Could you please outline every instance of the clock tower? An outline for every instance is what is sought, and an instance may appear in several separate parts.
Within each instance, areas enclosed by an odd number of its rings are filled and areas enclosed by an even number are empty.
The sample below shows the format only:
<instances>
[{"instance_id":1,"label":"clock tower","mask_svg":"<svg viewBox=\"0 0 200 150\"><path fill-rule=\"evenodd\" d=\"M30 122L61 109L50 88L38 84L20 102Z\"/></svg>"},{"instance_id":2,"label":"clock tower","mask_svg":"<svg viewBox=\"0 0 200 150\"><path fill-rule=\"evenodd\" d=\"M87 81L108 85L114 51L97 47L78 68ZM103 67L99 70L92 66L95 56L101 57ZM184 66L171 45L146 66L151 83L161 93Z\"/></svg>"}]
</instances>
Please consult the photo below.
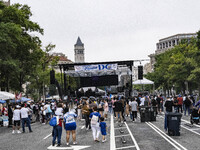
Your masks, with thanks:
<instances>
[{"instance_id":1,"label":"clock tower","mask_svg":"<svg viewBox=\"0 0 200 150\"><path fill-rule=\"evenodd\" d=\"M84 53L84 45L81 40L79 36L76 43L74 46L74 51L75 59L75 63L84 63L85 62Z\"/></svg>"}]
</instances>

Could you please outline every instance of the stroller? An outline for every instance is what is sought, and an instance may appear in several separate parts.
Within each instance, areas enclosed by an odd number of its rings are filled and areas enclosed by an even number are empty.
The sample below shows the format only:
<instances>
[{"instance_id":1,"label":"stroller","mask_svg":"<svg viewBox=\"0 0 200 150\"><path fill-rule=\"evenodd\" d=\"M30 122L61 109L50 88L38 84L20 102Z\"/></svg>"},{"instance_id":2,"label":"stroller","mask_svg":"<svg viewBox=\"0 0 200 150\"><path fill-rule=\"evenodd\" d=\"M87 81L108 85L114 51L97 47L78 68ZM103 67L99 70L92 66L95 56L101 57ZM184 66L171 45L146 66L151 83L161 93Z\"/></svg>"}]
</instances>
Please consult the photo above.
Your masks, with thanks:
<instances>
[{"instance_id":1,"label":"stroller","mask_svg":"<svg viewBox=\"0 0 200 150\"><path fill-rule=\"evenodd\" d=\"M198 112L198 109L199 108L195 107L192 109L190 121L192 125L194 123L198 124L199 123L200 115Z\"/></svg>"}]
</instances>

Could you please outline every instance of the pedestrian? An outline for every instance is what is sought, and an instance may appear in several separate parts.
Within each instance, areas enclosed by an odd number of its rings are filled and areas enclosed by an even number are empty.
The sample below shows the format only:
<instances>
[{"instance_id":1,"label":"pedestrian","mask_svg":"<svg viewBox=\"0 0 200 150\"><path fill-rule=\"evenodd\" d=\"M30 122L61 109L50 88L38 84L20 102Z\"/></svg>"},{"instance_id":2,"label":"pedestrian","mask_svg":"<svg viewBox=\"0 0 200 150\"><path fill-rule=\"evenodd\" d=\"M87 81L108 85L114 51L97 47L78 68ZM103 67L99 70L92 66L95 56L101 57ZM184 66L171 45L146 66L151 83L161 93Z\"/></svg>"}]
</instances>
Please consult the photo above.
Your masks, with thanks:
<instances>
[{"instance_id":1,"label":"pedestrian","mask_svg":"<svg viewBox=\"0 0 200 150\"><path fill-rule=\"evenodd\" d=\"M132 115L132 120L134 123L135 119L137 119L137 118L138 104L139 103L137 103L135 98L131 98L131 102L130 100L129 105L131 107Z\"/></svg>"},{"instance_id":2,"label":"pedestrian","mask_svg":"<svg viewBox=\"0 0 200 150\"><path fill-rule=\"evenodd\" d=\"M20 130L20 116L21 110L20 112L20 107L18 104L16 107L15 105L15 110L13 112L13 120L14 122L12 134L13 133L14 135L15 131L16 126L17 128L17 133L21 133Z\"/></svg>"},{"instance_id":3,"label":"pedestrian","mask_svg":"<svg viewBox=\"0 0 200 150\"><path fill-rule=\"evenodd\" d=\"M100 112L101 116L103 116L104 108L104 104L103 99L101 99L98 106L99 114Z\"/></svg>"},{"instance_id":4,"label":"pedestrian","mask_svg":"<svg viewBox=\"0 0 200 150\"><path fill-rule=\"evenodd\" d=\"M184 102L185 107L184 114L186 117L186 113L188 110L188 117L190 114L190 105L192 104L190 99L189 99L187 95L186 98Z\"/></svg>"},{"instance_id":5,"label":"pedestrian","mask_svg":"<svg viewBox=\"0 0 200 150\"><path fill-rule=\"evenodd\" d=\"M107 120L108 108L108 103L106 99L104 99L104 107L103 105L104 111L104 116L105 120Z\"/></svg>"},{"instance_id":6,"label":"pedestrian","mask_svg":"<svg viewBox=\"0 0 200 150\"><path fill-rule=\"evenodd\" d=\"M100 117L100 125L102 137L102 142L103 144L106 140L106 138L107 132L106 134L107 126L105 121L104 123L104 117Z\"/></svg>"},{"instance_id":7,"label":"pedestrian","mask_svg":"<svg viewBox=\"0 0 200 150\"><path fill-rule=\"evenodd\" d=\"M167 99L164 105L166 108L165 118L164 125L165 130L167 131L167 126L168 128L167 121L167 114L171 112L172 112L173 102L170 97L167 97Z\"/></svg>"},{"instance_id":8,"label":"pedestrian","mask_svg":"<svg viewBox=\"0 0 200 150\"><path fill-rule=\"evenodd\" d=\"M13 113L12 105L9 104L8 107L8 122L9 120L8 128L11 127L12 127L12 123Z\"/></svg>"},{"instance_id":9,"label":"pedestrian","mask_svg":"<svg viewBox=\"0 0 200 150\"><path fill-rule=\"evenodd\" d=\"M112 114L112 99L113 99L112 97L110 101L109 99L108 102L109 113Z\"/></svg>"},{"instance_id":10,"label":"pedestrian","mask_svg":"<svg viewBox=\"0 0 200 150\"><path fill-rule=\"evenodd\" d=\"M100 127L99 126L99 120L101 116L99 112L97 112L97 107L94 107L93 110L94 111L90 114L89 118L90 116L91 122L91 126L93 134L93 137L94 141L99 142Z\"/></svg>"},{"instance_id":11,"label":"pedestrian","mask_svg":"<svg viewBox=\"0 0 200 150\"><path fill-rule=\"evenodd\" d=\"M58 116L55 118L59 120L57 121L58 123L57 125L53 127L53 137L52 146L56 145L55 144L56 137L57 139L57 143L58 145L56 146L60 146L61 144L62 129L63 116L62 105L63 104L58 104L58 106L55 112L55 116Z\"/></svg>"},{"instance_id":12,"label":"pedestrian","mask_svg":"<svg viewBox=\"0 0 200 150\"><path fill-rule=\"evenodd\" d=\"M26 108L25 107L23 103L21 106L21 112L20 110L21 114L22 124L23 133L25 133L25 122L28 128L29 128L29 132L33 132L32 131L29 118L28 119L28 114L29 110Z\"/></svg>"},{"instance_id":13,"label":"pedestrian","mask_svg":"<svg viewBox=\"0 0 200 150\"><path fill-rule=\"evenodd\" d=\"M91 129L89 116L90 114L89 105L86 104L86 102L83 102L82 111L83 116L84 115L85 120L85 124L86 130Z\"/></svg>"},{"instance_id":14,"label":"pedestrian","mask_svg":"<svg viewBox=\"0 0 200 150\"><path fill-rule=\"evenodd\" d=\"M77 144L76 139L76 123L75 118L77 118L77 116L74 111L76 110L70 110L72 111L68 112L64 115L64 119L66 134L66 142L67 146L69 145L70 133L72 133L73 143L75 145Z\"/></svg>"},{"instance_id":15,"label":"pedestrian","mask_svg":"<svg viewBox=\"0 0 200 150\"><path fill-rule=\"evenodd\" d=\"M183 98L179 93L178 99L177 97L178 103L178 112L184 113L183 112Z\"/></svg>"},{"instance_id":16,"label":"pedestrian","mask_svg":"<svg viewBox=\"0 0 200 150\"><path fill-rule=\"evenodd\" d=\"M41 108L41 120L42 124L46 124L46 120L47 122L46 117L46 111L44 106L46 105L43 103L42 104L40 110Z\"/></svg>"},{"instance_id":17,"label":"pedestrian","mask_svg":"<svg viewBox=\"0 0 200 150\"><path fill-rule=\"evenodd\" d=\"M117 100L114 104L115 108L115 112L117 120L117 122L122 122L122 112L123 106L121 101L119 100Z\"/></svg>"},{"instance_id":18,"label":"pedestrian","mask_svg":"<svg viewBox=\"0 0 200 150\"><path fill-rule=\"evenodd\" d=\"M126 104L126 109L125 113L128 118L129 113L130 115L129 109L130 111L129 101L127 99Z\"/></svg>"},{"instance_id":19,"label":"pedestrian","mask_svg":"<svg viewBox=\"0 0 200 150\"><path fill-rule=\"evenodd\" d=\"M179 104L178 106L178 101L176 97L175 96L173 100L174 110L176 112L178 112Z\"/></svg>"}]
</instances>

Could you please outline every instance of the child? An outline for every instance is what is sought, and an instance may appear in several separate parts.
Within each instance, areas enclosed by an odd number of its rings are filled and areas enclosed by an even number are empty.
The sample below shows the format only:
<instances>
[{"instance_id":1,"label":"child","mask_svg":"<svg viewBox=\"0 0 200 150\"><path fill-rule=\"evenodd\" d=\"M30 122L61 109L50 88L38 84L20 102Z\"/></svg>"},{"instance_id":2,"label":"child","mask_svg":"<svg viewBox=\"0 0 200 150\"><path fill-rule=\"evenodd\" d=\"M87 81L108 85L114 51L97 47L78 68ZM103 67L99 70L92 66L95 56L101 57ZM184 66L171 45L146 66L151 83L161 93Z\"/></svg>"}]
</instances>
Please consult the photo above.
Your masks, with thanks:
<instances>
[{"instance_id":1,"label":"child","mask_svg":"<svg viewBox=\"0 0 200 150\"><path fill-rule=\"evenodd\" d=\"M105 122L104 121L104 117L100 117L100 125L102 137L102 142L103 144L106 140L105 136L107 135L106 132L107 126Z\"/></svg>"}]
</instances>

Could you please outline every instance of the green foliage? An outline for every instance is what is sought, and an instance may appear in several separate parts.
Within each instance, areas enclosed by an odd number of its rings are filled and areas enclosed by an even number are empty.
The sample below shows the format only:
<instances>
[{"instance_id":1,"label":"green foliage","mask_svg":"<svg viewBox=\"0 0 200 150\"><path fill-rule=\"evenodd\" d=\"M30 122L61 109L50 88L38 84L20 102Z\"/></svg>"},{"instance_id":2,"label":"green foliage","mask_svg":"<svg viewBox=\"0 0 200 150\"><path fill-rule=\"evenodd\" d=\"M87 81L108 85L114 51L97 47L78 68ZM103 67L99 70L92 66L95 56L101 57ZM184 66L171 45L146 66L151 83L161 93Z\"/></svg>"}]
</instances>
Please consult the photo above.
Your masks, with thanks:
<instances>
[{"instance_id":1,"label":"green foliage","mask_svg":"<svg viewBox=\"0 0 200 150\"><path fill-rule=\"evenodd\" d=\"M185 89L185 82L188 82L190 86L189 89L195 88L200 85L199 78L200 80L200 31L196 33L198 34L197 38L190 39L190 41L184 40L179 43L179 45L177 45L173 48L167 51L166 52L156 56L156 61L155 68L154 72L150 73L147 74L146 77L151 80L153 80L157 89L161 88L168 89L174 87L180 91L184 91Z\"/></svg>"}]
</instances>

